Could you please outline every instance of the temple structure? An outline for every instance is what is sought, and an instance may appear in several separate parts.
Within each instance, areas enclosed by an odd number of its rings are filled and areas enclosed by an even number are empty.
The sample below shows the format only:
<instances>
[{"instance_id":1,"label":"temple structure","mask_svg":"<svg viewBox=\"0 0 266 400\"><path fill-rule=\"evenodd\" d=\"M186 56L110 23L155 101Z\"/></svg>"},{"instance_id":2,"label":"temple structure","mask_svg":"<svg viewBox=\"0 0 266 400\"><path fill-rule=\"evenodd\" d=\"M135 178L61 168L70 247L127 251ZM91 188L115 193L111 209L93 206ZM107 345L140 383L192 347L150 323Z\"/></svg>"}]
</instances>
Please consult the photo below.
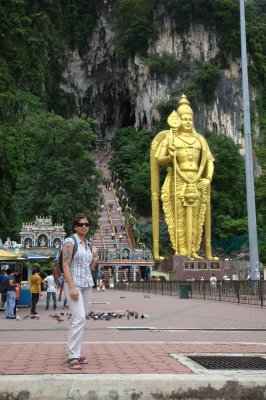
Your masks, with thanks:
<instances>
[{"instance_id":1,"label":"temple structure","mask_svg":"<svg viewBox=\"0 0 266 400\"><path fill-rule=\"evenodd\" d=\"M28 249L33 247L46 248L60 248L64 240L66 234L64 228L63 224L53 224L51 216L47 217L42 217L36 216L34 223L24 223L20 232L21 242L22 247Z\"/></svg>"},{"instance_id":2,"label":"temple structure","mask_svg":"<svg viewBox=\"0 0 266 400\"><path fill-rule=\"evenodd\" d=\"M152 276L152 272L154 267L154 262L151 251L147 249L139 249L124 247L120 249L99 249L99 255L98 268L99 274L102 270L108 280L112 276L116 282L121 281L137 281L142 280L147 281L151 280Z\"/></svg>"}]
</instances>

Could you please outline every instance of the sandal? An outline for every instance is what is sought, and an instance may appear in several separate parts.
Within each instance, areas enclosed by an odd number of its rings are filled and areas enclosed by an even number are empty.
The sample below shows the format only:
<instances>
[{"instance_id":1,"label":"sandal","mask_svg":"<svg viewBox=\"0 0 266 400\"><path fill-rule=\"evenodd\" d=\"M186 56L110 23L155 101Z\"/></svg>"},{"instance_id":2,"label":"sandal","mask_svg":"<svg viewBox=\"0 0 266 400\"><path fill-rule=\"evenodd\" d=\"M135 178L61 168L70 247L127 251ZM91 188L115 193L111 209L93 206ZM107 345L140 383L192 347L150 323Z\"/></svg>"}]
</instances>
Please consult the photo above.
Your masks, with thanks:
<instances>
[{"instance_id":1,"label":"sandal","mask_svg":"<svg viewBox=\"0 0 266 400\"><path fill-rule=\"evenodd\" d=\"M81 367L80 363L78 359L70 359L69 361L68 359L67 366L70 368L76 370L80 370L81 368Z\"/></svg>"},{"instance_id":2,"label":"sandal","mask_svg":"<svg viewBox=\"0 0 266 400\"><path fill-rule=\"evenodd\" d=\"M85 357L81 356L77 359L74 360L78 360L79 364L88 364L88 362ZM72 360L67 358L66 358L65 360L65 364L67 364Z\"/></svg>"},{"instance_id":3,"label":"sandal","mask_svg":"<svg viewBox=\"0 0 266 400\"><path fill-rule=\"evenodd\" d=\"M86 358L82 356L80 356L79 359L79 363L82 364L88 364L88 362Z\"/></svg>"}]
</instances>

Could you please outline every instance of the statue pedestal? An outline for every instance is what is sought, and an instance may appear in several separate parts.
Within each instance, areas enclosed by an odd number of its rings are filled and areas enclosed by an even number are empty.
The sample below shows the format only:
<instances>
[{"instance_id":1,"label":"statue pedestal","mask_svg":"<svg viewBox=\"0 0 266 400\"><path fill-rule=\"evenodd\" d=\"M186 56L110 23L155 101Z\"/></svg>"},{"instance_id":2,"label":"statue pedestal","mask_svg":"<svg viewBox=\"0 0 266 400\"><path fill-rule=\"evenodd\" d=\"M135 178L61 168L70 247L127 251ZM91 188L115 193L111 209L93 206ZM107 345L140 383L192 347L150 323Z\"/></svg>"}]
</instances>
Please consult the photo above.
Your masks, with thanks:
<instances>
[{"instance_id":1,"label":"statue pedestal","mask_svg":"<svg viewBox=\"0 0 266 400\"><path fill-rule=\"evenodd\" d=\"M184 280L189 279L196 280L200 280L204 277L204 280L208 280L213 273L216 276L218 280L222 280L225 274L231 278L233 271L231 271L230 265L223 260L214 261L203 258L201 259L190 259L184 256L173 256L159 264L157 271L168 272L170 280Z\"/></svg>"}]
</instances>

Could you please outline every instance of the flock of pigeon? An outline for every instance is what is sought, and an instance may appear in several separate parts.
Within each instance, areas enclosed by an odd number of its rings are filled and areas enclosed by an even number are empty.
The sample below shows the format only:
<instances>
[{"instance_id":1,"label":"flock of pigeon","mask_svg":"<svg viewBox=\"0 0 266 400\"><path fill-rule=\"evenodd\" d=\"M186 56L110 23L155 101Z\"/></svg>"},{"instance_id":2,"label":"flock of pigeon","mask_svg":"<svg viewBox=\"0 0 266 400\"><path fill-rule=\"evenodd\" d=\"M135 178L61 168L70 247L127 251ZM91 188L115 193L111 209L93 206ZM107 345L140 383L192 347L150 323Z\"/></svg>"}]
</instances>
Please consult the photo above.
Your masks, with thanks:
<instances>
[{"instance_id":1,"label":"flock of pigeon","mask_svg":"<svg viewBox=\"0 0 266 400\"><path fill-rule=\"evenodd\" d=\"M132 317L138 320L139 316L138 312L134 311L126 310L126 313L106 312L95 312L91 311L86 314L86 319L88 320L92 319L93 320L104 320L109 321L112 319L120 319L124 317L125 317L129 320ZM58 314L50 315L48 316L54 319L58 321L56 322L63 322L64 320L62 317L66 314L62 313ZM35 319L39 319L39 314L35 315L27 315L22 319L28 319L26 318ZM70 319L71 318L71 314L67 313L65 318ZM142 313L140 317L142 319L143 319L148 316Z\"/></svg>"},{"instance_id":2,"label":"flock of pigeon","mask_svg":"<svg viewBox=\"0 0 266 400\"><path fill-rule=\"evenodd\" d=\"M133 317L136 319L138 319L139 317L138 312L134 311L126 310L126 313L106 312L94 312L92 311L86 314L86 319L100 320L104 320L109 321L112 319L120 319L124 317L125 317L129 320L132 316ZM144 314L141 314L140 318L143 318L141 319L145 318L145 315Z\"/></svg>"},{"instance_id":3,"label":"flock of pigeon","mask_svg":"<svg viewBox=\"0 0 266 400\"><path fill-rule=\"evenodd\" d=\"M122 313L112 312L97 312L91 311L87 313L86 314L86 319L89 320L104 320L109 321L112 319L120 319L125 317L129 320L131 318L139 319L139 315L137 311L135 311L125 310L127 311ZM54 319L58 322L62 322L64 321L63 317L66 317L66 319L70 319L71 317L71 313L66 312L68 313L60 312L62 313L51 315L48 316ZM35 319L39 319L39 314L35 314L37 315L27 315L22 319L28 319L26 318ZM142 313L140 316L141 319L147 318L149 316ZM150 298L150 296L144 294L144 298ZM124 296L120 296L120 299L126 299L126 297Z\"/></svg>"},{"instance_id":4,"label":"flock of pigeon","mask_svg":"<svg viewBox=\"0 0 266 400\"><path fill-rule=\"evenodd\" d=\"M65 320L61 318L65 315L62 311L62 314L61 312L59 316L59 314L50 315L48 316L55 319L59 322L63 322ZM27 318L34 319L38 319L36 320L40 319L40 318L39 314L35 314L33 315L26 315L26 316L22 318L25 319L29 319ZM67 319L70 319L71 315L71 314L68 313L66 314Z\"/></svg>"}]
</instances>

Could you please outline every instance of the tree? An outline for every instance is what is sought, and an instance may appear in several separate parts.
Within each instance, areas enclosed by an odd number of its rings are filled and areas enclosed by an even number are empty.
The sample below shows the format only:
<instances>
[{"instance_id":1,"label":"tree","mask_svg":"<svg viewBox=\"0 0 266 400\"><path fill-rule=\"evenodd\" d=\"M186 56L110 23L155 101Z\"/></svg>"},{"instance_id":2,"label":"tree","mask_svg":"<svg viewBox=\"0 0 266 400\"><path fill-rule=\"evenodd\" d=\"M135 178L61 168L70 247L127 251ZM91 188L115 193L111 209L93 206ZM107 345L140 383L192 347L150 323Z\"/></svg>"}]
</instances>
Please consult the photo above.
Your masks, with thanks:
<instances>
[{"instance_id":1,"label":"tree","mask_svg":"<svg viewBox=\"0 0 266 400\"><path fill-rule=\"evenodd\" d=\"M150 182L150 165L145 162L141 165L141 169L134 174L132 176L130 180L130 192L134 200L134 204L137 209L141 215L146 215L146 216L151 214L151 190L149 182Z\"/></svg>"},{"instance_id":2,"label":"tree","mask_svg":"<svg viewBox=\"0 0 266 400\"><path fill-rule=\"evenodd\" d=\"M135 207L138 214L146 216L150 215L151 210L150 191L150 171L149 160L150 144L153 136L152 132L137 131L134 127L129 127L118 130L113 141L114 154L110 162L110 167L112 171L116 171L123 183L123 186L130 197L130 203Z\"/></svg>"},{"instance_id":3,"label":"tree","mask_svg":"<svg viewBox=\"0 0 266 400\"><path fill-rule=\"evenodd\" d=\"M138 0L118 0L115 9L116 20L115 29L115 38L116 50L119 56L122 58L132 55L137 52L139 52L143 55L145 55L148 48L149 38L151 38L154 32L154 28L152 18L154 4L154 0L149 0L149 2Z\"/></svg>"},{"instance_id":4,"label":"tree","mask_svg":"<svg viewBox=\"0 0 266 400\"><path fill-rule=\"evenodd\" d=\"M98 188L101 177L89 152L91 143L96 139L92 131L91 123L81 119L76 119L69 121L53 114L46 115L42 113L28 117L23 128L23 132L31 137L32 145L29 149L24 167L18 179L17 188L14 205L14 211L17 215L20 222L30 221L37 215L51 215L54 221L64 223L68 234L71 230L71 223L76 212L87 212L90 216L92 232L96 227L97 223L100 195Z\"/></svg>"},{"instance_id":5,"label":"tree","mask_svg":"<svg viewBox=\"0 0 266 400\"><path fill-rule=\"evenodd\" d=\"M246 195L245 172L244 160L240 154L238 148L231 138L222 135L210 134L207 135L207 140L215 160L215 167L214 176L211 188L212 214L213 235L219 238L225 239L235 235L242 235L247 233L247 224L246 217L247 213L246 206Z\"/></svg>"},{"instance_id":6,"label":"tree","mask_svg":"<svg viewBox=\"0 0 266 400\"><path fill-rule=\"evenodd\" d=\"M26 155L30 148L31 142L28 136L24 135L21 128L25 119L33 110L37 111L41 107L40 103L36 97L28 93L17 90L7 91L5 85L9 79L8 75L0 73L0 85L3 89L0 95L0 185L1 189L0 202L0 230L2 237L13 236L16 234L16 215L12 207L13 198L16 187L18 176L23 169Z\"/></svg>"}]
</instances>

